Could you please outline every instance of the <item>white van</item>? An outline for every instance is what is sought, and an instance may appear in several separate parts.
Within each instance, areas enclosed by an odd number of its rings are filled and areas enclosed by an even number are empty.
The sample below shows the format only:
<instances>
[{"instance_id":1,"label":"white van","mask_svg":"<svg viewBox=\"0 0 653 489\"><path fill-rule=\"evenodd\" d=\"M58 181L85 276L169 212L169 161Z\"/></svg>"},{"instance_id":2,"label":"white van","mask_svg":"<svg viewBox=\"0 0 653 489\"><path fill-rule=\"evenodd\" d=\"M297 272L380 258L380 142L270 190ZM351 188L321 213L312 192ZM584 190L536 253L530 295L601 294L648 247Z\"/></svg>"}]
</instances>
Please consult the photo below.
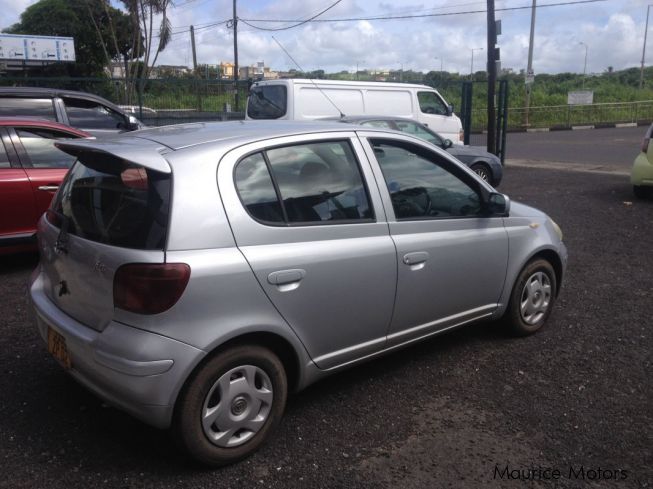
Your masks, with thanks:
<instances>
[{"instance_id":1,"label":"white van","mask_svg":"<svg viewBox=\"0 0 653 489\"><path fill-rule=\"evenodd\" d=\"M337 116L376 115L411 118L419 121L446 138L458 144L463 144L463 134L461 121L453 112L453 107L434 89L425 85L396 83L295 79L284 79L254 82L248 98L246 119L266 119L311 120Z\"/></svg>"}]
</instances>

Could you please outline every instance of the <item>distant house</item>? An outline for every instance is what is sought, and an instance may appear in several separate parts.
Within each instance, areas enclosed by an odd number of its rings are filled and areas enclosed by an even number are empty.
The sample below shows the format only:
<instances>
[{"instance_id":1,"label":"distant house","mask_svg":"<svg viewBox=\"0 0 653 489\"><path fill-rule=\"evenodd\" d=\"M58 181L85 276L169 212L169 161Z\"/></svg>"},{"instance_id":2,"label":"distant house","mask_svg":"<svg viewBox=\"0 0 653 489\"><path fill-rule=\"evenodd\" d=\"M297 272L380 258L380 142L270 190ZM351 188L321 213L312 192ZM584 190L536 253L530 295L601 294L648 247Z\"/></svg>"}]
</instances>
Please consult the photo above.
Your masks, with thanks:
<instances>
[{"instance_id":1,"label":"distant house","mask_svg":"<svg viewBox=\"0 0 653 489\"><path fill-rule=\"evenodd\" d=\"M234 77L234 70L235 66L233 63L225 62L221 62L219 66L220 78L225 79L233 79Z\"/></svg>"},{"instance_id":2,"label":"distant house","mask_svg":"<svg viewBox=\"0 0 653 489\"><path fill-rule=\"evenodd\" d=\"M152 68L150 72L150 79L170 78L181 77L188 74L192 73L192 71L189 67L181 65L159 65Z\"/></svg>"}]
</instances>

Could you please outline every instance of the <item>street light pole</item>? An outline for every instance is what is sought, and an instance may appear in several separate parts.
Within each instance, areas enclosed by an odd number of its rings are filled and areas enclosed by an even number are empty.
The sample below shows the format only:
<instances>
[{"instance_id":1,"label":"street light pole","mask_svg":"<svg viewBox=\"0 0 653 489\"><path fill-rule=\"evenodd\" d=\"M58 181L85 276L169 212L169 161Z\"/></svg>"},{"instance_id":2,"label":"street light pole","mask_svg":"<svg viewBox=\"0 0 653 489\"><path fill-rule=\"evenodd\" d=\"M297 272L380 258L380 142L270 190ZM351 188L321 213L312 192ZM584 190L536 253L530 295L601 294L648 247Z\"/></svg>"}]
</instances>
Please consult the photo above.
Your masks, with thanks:
<instances>
[{"instance_id":1,"label":"street light pole","mask_svg":"<svg viewBox=\"0 0 653 489\"><path fill-rule=\"evenodd\" d=\"M443 73L443 60L441 57L437 57L437 56L433 59L438 60L439 58L440 62L440 83L442 83Z\"/></svg>"},{"instance_id":2,"label":"street light pole","mask_svg":"<svg viewBox=\"0 0 653 489\"><path fill-rule=\"evenodd\" d=\"M642 55L640 74L639 90L640 88L640 91L643 87L644 68L647 37L649 17L650 7L653 6L649 4L647 7L647 12L645 28L643 48Z\"/></svg>"},{"instance_id":3,"label":"street light pole","mask_svg":"<svg viewBox=\"0 0 653 489\"><path fill-rule=\"evenodd\" d=\"M533 0L532 4L531 19L530 33L528 59L525 86L525 115L524 124L527 128L529 124L529 114L530 100L532 88L532 83L530 78L533 73L532 63L533 59L534 37L536 14L536 0Z\"/></svg>"},{"instance_id":4,"label":"street light pole","mask_svg":"<svg viewBox=\"0 0 653 489\"><path fill-rule=\"evenodd\" d=\"M584 65L583 78L582 87L584 90L585 85L586 73L587 64L588 50L588 45L584 42L582 42L578 43L585 46L585 54Z\"/></svg>"},{"instance_id":5,"label":"street light pole","mask_svg":"<svg viewBox=\"0 0 653 489\"><path fill-rule=\"evenodd\" d=\"M479 47L481 48L471 48L471 63L470 76L470 80L474 80L473 79L474 70L473 72L474 61L474 51L478 50L481 51L485 48Z\"/></svg>"}]
</instances>

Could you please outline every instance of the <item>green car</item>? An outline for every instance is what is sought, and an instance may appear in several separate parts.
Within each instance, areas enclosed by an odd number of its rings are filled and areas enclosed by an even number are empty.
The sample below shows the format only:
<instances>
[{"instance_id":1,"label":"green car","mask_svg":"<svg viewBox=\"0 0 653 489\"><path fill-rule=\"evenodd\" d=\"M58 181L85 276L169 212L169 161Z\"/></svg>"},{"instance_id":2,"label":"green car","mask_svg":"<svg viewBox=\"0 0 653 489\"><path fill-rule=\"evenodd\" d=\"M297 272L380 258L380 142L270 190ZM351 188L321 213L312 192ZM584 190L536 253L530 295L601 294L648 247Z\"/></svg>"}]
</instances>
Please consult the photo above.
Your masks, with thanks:
<instances>
[{"instance_id":1,"label":"green car","mask_svg":"<svg viewBox=\"0 0 653 489\"><path fill-rule=\"evenodd\" d=\"M643 198L653 195L653 144L650 143L653 131L653 125L651 125L647 131L642 142L641 151L634 161L631 177L631 181L634 193L637 198Z\"/></svg>"}]
</instances>

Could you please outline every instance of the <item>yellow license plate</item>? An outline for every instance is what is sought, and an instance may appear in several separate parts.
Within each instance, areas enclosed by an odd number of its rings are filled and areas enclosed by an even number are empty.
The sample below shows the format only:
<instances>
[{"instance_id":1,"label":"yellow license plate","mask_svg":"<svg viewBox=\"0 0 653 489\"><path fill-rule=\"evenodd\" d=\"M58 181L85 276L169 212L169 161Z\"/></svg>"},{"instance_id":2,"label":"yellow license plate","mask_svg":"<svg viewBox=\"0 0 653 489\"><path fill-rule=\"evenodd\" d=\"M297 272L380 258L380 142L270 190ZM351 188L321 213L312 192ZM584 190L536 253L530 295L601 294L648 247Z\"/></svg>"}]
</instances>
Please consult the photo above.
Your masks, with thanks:
<instances>
[{"instance_id":1,"label":"yellow license plate","mask_svg":"<svg viewBox=\"0 0 653 489\"><path fill-rule=\"evenodd\" d=\"M67 369L71 368L71 363L70 356L68 352L65 338L56 331L49 327L48 328L48 352Z\"/></svg>"}]
</instances>

